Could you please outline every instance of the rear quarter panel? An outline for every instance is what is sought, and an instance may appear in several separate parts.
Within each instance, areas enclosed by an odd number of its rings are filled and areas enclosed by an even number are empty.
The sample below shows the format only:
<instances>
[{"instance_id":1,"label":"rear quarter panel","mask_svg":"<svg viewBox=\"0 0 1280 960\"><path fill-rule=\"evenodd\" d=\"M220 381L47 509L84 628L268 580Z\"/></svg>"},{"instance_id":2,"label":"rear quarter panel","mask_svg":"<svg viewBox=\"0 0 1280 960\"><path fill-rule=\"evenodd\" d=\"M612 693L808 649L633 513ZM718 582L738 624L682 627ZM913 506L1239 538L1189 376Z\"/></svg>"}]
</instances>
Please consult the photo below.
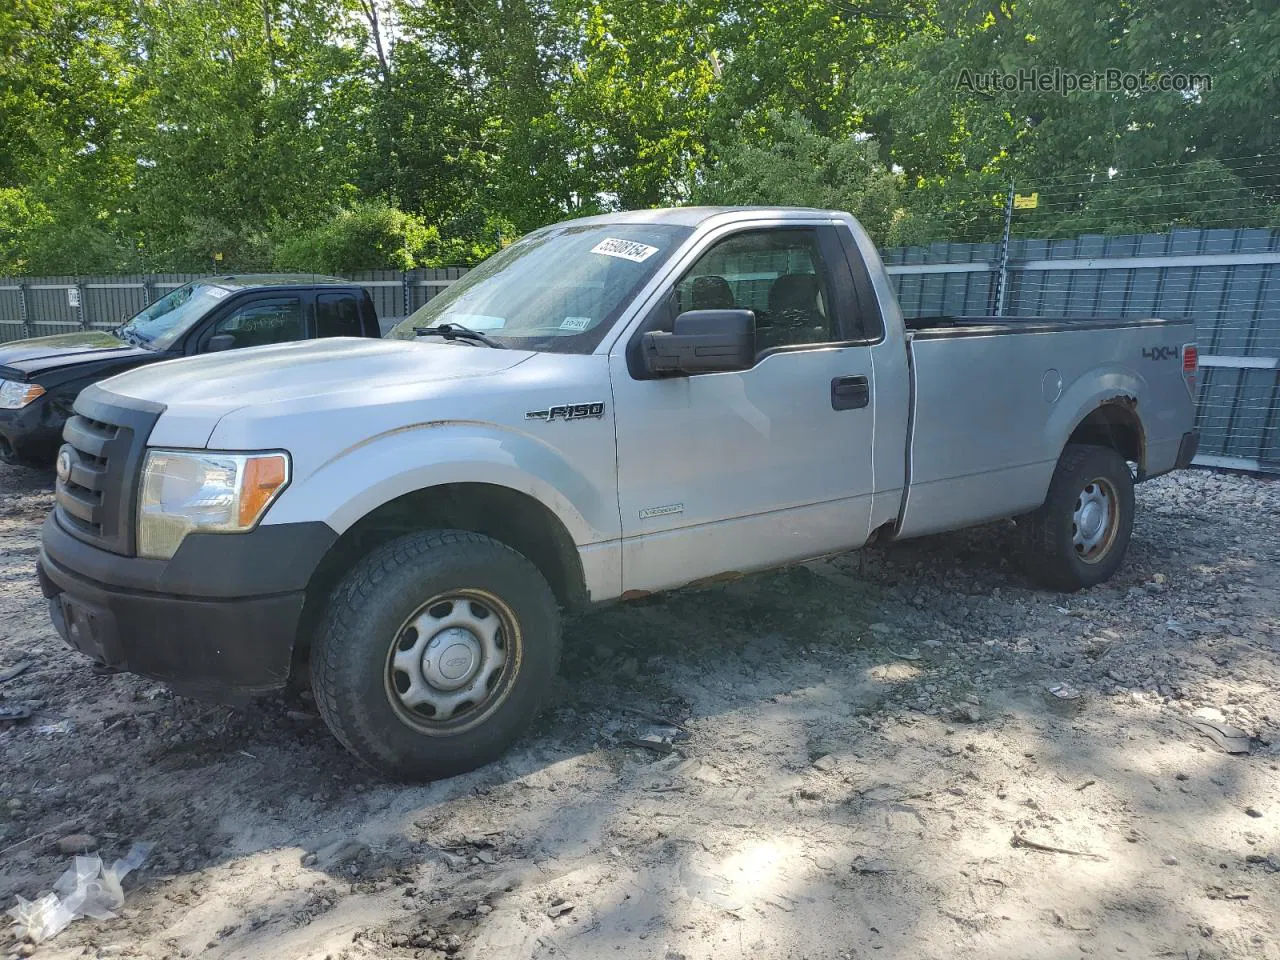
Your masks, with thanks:
<instances>
[{"instance_id":1,"label":"rear quarter panel","mask_svg":"<svg viewBox=\"0 0 1280 960\"><path fill-rule=\"evenodd\" d=\"M1042 504L1057 460L1074 429L1101 404L1123 398L1133 401L1144 432L1145 470L1152 475L1172 468L1181 435L1193 428L1193 400L1183 381L1179 348L1170 353L1152 348L1177 347L1195 339L1191 324L1131 320L1123 325L1066 327L1042 331L1011 332L1007 327L918 333L911 342L915 429L910 440L910 483L899 536L914 536L1024 513Z\"/></svg>"}]
</instances>

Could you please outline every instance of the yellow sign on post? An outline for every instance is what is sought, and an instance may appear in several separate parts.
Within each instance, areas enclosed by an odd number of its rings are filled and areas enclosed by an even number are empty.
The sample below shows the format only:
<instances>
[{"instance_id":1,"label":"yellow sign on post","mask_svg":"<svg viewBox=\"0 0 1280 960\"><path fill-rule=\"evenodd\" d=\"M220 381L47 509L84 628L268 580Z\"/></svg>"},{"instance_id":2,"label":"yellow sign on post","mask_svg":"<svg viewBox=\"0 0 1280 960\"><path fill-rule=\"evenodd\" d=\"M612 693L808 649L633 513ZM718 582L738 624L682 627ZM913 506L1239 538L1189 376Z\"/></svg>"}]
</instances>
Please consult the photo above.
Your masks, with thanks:
<instances>
[{"instance_id":1,"label":"yellow sign on post","mask_svg":"<svg viewBox=\"0 0 1280 960\"><path fill-rule=\"evenodd\" d=\"M1013 203L1014 209L1034 209L1038 207L1038 191L1027 195L1015 194Z\"/></svg>"},{"instance_id":2,"label":"yellow sign on post","mask_svg":"<svg viewBox=\"0 0 1280 960\"><path fill-rule=\"evenodd\" d=\"M223 253L219 251L214 253L214 258L215 262L223 262Z\"/></svg>"}]
</instances>

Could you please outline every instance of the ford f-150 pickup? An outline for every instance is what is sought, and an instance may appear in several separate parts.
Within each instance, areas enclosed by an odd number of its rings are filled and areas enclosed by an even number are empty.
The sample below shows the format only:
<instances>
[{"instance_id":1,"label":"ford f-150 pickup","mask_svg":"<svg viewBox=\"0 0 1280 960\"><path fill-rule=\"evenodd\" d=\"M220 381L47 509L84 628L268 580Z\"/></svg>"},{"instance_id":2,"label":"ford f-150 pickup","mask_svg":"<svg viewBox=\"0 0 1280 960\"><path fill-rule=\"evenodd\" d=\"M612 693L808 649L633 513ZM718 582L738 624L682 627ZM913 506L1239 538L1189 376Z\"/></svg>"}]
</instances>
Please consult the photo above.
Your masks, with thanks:
<instances>
[{"instance_id":1,"label":"ford f-150 pickup","mask_svg":"<svg viewBox=\"0 0 1280 960\"><path fill-rule=\"evenodd\" d=\"M874 245L849 214L811 209L695 208L620 213L558 224L531 233L479 265L380 340L319 340L183 359L115 376L81 393L58 455L55 509L43 527L38 571L56 629L70 645L106 665L166 681L178 692L231 700L309 677L320 712L336 737L357 756L392 775L431 779L494 760L528 727L560 661L560 613L897 539L1015 517L1028 574L1052 590L1083 589L1109 578L1123 561L1134 514L1134 483L1188 465L1197 447L1192 415L1196 359L1192 324L1151 319L1094 320L965 318L905 323Z\"/></svg>"}]
</instances>

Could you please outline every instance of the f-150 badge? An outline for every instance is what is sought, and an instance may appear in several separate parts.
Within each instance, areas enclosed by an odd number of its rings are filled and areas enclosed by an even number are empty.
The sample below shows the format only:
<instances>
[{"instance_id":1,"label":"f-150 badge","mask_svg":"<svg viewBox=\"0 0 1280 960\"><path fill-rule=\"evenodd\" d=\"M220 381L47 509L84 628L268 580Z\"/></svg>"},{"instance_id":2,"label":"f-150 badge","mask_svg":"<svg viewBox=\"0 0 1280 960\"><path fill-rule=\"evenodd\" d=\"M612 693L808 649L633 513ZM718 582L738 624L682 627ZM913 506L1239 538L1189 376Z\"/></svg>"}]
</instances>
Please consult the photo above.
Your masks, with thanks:
<instances>
[{"instance_id":1,"label":"f-150 badge","mask_svg":"<svg viewBox=\"0 0 1280 960\"><path fill-rule=\"evenodd\" d=\"M553 406L547 409L526 412L526 419L539 420L550 422L558 420L576 420L603 417L605 406L604 402L585 403Z\"/></svg>"}]
</instances>

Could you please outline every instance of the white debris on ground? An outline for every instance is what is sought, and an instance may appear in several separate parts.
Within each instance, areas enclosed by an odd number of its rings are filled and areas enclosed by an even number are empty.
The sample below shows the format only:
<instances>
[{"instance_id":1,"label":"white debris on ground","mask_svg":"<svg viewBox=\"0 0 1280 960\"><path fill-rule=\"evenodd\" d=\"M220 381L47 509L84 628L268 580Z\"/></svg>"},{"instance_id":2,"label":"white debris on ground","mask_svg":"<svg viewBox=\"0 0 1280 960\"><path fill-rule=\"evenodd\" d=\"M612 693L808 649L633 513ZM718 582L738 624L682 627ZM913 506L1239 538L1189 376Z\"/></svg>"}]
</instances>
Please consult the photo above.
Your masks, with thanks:
<instances>
[{"instance_id":1,"label":"white debris on ground","mask_svg":"<svg viewBox=\"0 0 1280 960\"><path fill-rule=\"evenodd\" d=\"M75 857L73 863L54 884L53 891L35 901L28 901L18 895L16 905L8 911L14 921L16 938L32 944L39 944L56 936L77 919L88 917L98 920L113 920L124 903L123 880L144 863L154 844L144 842L134 844L126 856L106 868L98 854Z\"/></svg>"},{"instance_id":2,"label":"white debris on ground","mask_svg":"<svg viewBox=\"0 0 1280 960\"><path fill-rule=\"evenodd\" d=\"M24 660L32 666L0 684L0 704L30 708L30 718L0 723L0 911L52 889L71 853L91 849L112 860L141 835L157 842L149 860L124 883L125 905L115 920L82 919L39 947L0 930L0 956L377 958L906 958L1079 957L1280 958L1280 482L1194 471L1139 487L1139 515L1129 559L1112 584L1068 597L1035 590L1020 576L1008 524L932 538L603 611L570 624L555 704L508 758L472 774L420 788L390 784L356 767L324 730L307 699L271 700L242 711L178 698L150 680L96 674L54 637L33 574L39 526L52 502L47 477L0 467L0 677Z\"/></svg>"}]
</instances>

